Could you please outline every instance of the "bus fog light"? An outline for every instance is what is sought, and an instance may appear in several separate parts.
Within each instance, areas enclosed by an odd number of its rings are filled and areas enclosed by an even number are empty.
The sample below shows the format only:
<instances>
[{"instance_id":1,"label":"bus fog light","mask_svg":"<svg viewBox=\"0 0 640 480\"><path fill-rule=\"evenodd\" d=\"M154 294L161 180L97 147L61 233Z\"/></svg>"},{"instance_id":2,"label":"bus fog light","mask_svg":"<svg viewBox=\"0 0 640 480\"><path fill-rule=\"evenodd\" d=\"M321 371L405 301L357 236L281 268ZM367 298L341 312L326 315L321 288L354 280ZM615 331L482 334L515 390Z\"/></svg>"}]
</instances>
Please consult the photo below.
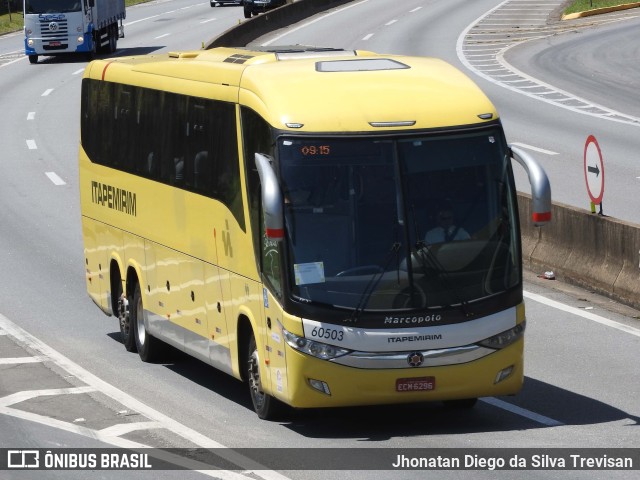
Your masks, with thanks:
<instances>
[{"instance_id":1,"label":"bus fog light","mask_svg":"<svg viewBox=\"0 0 640 480\"><path fill-rule=\"evenodd\" d=\"M313 379L309 379L309 383L311 387L319 391L324 394L331 395L330 389L326 383L322 381Z\"/></svg>"},{"instance_id":2,"label":"bus fog light","mask_svg":"<svg viewBox=\"0 0 640 480\"><path fill-rule=\"evenodd\" d=\"M33 39L29 39L28 42L27 41L29 47L33 47L34 43Z\"/></svg>"},{"instance_id":3,"label":"bus fog light","mask_svg":"<svg viewBox=\"0 0 640 480\"><path fill-rule=\"evenodd\" d=\"M513 365L510 366L500 371L496 376L495 381L494 383L497 384L509 377L513 372L515 367Z\"/></svg>"},{"instance_id":4,"label":"bus fog light","mask_svg":"<svg viewBox=\"0 0 640 480\"><path fill-rule=\"evenodd\" d=\"M84 43L84 40L83 36L78 36L77 39L77 43L80 45Z\"/></svg>"}]
</instances>

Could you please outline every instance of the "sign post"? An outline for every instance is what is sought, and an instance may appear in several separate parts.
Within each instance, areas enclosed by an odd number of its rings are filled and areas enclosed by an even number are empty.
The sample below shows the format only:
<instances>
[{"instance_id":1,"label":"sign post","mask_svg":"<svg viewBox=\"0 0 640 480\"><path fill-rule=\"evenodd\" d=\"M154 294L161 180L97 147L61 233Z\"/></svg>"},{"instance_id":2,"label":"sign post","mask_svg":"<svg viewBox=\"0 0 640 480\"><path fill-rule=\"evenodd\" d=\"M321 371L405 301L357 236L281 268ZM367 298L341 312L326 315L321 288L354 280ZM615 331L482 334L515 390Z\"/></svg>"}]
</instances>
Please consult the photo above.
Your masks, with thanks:
<instances>
[{"instance_id":1,"label":"sign post","mask_svg":"<svg viewBox=\"0 0 640 480\"><path fill-rule=\"evenodd\" d=\"M604 192L604 165L601 151L596 139L592 134L586 140L584 151L584 172L586 185L589 196L591 200L592 208L592 213L595 213L594 205L600 205L599 215L603 215L602 201Z\"/></svg>"}]
</instances>

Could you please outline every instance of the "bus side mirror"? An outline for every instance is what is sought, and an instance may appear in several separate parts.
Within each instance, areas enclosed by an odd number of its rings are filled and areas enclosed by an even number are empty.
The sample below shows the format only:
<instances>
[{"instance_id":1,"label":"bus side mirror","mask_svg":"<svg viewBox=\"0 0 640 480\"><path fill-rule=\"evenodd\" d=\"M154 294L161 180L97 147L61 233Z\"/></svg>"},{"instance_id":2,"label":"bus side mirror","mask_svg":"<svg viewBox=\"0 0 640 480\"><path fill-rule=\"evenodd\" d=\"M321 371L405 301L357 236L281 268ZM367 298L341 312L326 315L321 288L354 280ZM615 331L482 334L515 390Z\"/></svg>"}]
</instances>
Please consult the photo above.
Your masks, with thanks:
<instances>
[{"instance_id":1,"label":"bus side mirror","mask_svg":"<svg viewBox=\"0 0 640 480\"><path fill-rule=\"evenodd\" d=\"M277 241L281 241L284 237L283 201L281 191L278 180L271 163L271 158L265 154L255 153L255 162L261 182L262 200L262 206L264 214L265 228L265 234L267 238Z\"/></svg>"},{"instance_id":2,"label":"bus side mirror","mask_svg":"<svg viewBox=\"0 0 640 480\"><path fill-rule=\"evenodd\" d=\"M521 149L510 145L511 157L519 163L526 171L531 185L532 203L533 206L532 221L535 226L543 226L551 220L551 207L552 207L550 182L545 172L539 163L530 155Z\"/></svg>"}]
</instances>

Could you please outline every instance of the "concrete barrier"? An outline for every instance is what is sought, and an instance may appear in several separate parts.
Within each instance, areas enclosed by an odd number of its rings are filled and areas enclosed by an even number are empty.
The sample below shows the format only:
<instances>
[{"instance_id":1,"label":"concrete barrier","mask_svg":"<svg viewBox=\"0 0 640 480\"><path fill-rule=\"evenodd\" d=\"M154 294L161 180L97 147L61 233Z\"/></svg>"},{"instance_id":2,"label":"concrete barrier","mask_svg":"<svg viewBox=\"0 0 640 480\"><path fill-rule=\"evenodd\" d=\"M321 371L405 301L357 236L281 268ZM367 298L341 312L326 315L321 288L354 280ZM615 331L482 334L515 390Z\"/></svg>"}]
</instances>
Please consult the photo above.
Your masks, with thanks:
<instances>
[{"instance_id":1,"label":"concrete barrier","mask_svg":"<svg viewBox=\"0 0 640 480\"><path fill-rule=\"evenodd\" d=\"M301 0L275 9L246 20L231 28L205 43L204 49L210 49L216 47L244 47L256 39L268 33L301 21L320 12L352 2L354 0Z\"/></svg>"},{"instance_id":2,"label":"concrete barrier","mask_svg":"<svg viewBox=\"0 0 640 480\"><path fill-rule=\"evenodd\" d=\"M531 196L518 192L518 201L521 221L523 261L524 267L535 272L553 271L559 280L578 285L592 290L635 308L640 308L640 226L609 217L593 214L586 210L555 203L552 212L552 221L544 227L534 227L530 221L531 215Z\"/></svg>"}]
</instances>

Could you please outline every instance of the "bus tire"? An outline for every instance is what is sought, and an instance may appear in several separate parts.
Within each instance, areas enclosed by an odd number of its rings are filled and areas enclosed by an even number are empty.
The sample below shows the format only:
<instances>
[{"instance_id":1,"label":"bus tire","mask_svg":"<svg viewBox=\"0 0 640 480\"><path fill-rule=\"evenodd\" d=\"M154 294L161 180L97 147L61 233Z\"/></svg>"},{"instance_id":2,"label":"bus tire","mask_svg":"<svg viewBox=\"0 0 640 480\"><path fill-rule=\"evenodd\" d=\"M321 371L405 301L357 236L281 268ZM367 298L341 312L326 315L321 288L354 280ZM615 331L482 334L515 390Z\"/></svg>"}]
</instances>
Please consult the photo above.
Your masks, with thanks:
<instances>
[{"instance_id":1,"label":"bus tire","mask_svg":"<svg viewBox=\"0 0 640 480\"><path fill-rule=\"evenodd\" d=\"M273 420L278 418L284 412L284 404L262 390L261 381L261 365L260 358L254 334L251 333L248 343L246 363L246 376L253 405L258 417L265 420Z\"/></svg>"},{"instance_id":2,"label":"bus tire","mask_svg":"<svg viewBox=\"0 0 640 480\"><path fill-rule=\"evenodd\" d=\"M130 352L136 352L136 346L131 321L131 298L126 298L123 294L121 281L120 283L119 278L116 283L116 287L114 290L117 301L117 310L122 342L126 350Z\"/></svg>"},{"instance_id":3,"label":"bus tire","mask_svg":"<svg viewBox=\"0 0 640 480\"><path fill-rule=\"evenodd\" d=\"M140 357L143 362L152 362L158 359L161 355L164 346L162 342L150 334L146 329L144 321L144 308L142 300L141 292L139 283L136 283L132 301L130 305L130 320L132 332L137 350Z\"/></svg>"}]
</instances>

